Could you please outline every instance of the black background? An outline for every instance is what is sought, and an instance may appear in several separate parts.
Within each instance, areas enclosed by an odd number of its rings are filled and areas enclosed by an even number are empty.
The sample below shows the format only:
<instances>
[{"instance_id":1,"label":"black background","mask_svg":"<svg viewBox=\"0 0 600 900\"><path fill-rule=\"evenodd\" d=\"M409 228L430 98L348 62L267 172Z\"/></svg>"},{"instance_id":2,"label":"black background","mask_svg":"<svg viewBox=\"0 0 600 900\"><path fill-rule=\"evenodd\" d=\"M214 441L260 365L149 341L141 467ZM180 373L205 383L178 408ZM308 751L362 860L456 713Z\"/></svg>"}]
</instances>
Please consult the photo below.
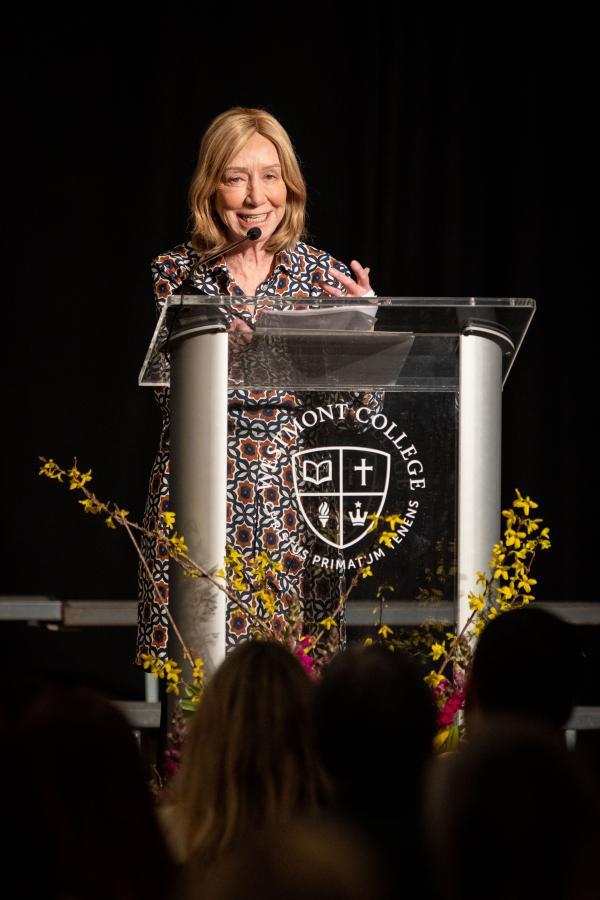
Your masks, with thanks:
<instances>
[{"instance_id":1,"label":"black background","mask_svg":"<svg viewBox=\"0 0 600 900\"><path fill-rule=\"evenodd\" d=\"M586 523L594 478L586 451L595 407L591 317L592 283L581 277L587 261L586 236L593 223L590 125L591 103L584 22L555 17L528 18L499 6L497 17L410 16L372 3L359 17L325 3L319 11L269 4L190 18L174 8L150 23L124 25L122 21L20 22L10 29L3 59L4 187L7 256L4 263L4 433L3 442L3 594L47 594L67 598L133 598L137 563L125 536L84 515L66 489L37 476L37 454L93 468L95 489L141 517L148 475L158 438L159 419L151 391L137 388L137 376L155 320L149 266L152 257L186 237L186 194L201 134L213 116L234 105L263 106L281 120L295 143L309 187L309 228L312 241L348 263L353 257L370 266L378 294L535 297L539 308L504 394L503 502L509 504L515 485L537 499L555 544L537 568L540 600L595 600L588 573L595 544L591 525Z\"/></svg>"}]
</instances>

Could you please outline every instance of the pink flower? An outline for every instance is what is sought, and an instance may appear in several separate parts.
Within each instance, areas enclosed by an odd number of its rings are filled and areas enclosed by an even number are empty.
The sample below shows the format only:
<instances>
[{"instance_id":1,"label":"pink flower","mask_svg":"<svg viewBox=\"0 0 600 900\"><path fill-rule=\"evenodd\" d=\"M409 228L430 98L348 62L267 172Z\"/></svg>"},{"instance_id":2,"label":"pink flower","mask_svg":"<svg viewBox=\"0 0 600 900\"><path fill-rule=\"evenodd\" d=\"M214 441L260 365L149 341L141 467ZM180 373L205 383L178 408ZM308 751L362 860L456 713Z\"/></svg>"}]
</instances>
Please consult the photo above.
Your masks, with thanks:
<instances>
[{"instance_id":1,"label":"pink flower","mask_svg":"<svg viewBox=\"0 0 600 900\"><path fill-rule=\"evenodd\" d=\"M299 646L295 649L294 653L309 676L314 679L317 677L316 662L314 658L309 655L314 645L314 640L309 636L305 635L300 639Z\"/></svg>"},{"instance_id":2,"label":"pink flower","mask_svg":"<svg viewBox=\"0 0 600 900\"><path fill-rule=\"evenodd\" d=\"M448 698L444 705L441 709L438 716L438 725L441 727L445 727L449 726L453 723L456 713L462 708L464 701L464 692L462 689L458 689L452 696Z\"/></svg>"}]
</instances>

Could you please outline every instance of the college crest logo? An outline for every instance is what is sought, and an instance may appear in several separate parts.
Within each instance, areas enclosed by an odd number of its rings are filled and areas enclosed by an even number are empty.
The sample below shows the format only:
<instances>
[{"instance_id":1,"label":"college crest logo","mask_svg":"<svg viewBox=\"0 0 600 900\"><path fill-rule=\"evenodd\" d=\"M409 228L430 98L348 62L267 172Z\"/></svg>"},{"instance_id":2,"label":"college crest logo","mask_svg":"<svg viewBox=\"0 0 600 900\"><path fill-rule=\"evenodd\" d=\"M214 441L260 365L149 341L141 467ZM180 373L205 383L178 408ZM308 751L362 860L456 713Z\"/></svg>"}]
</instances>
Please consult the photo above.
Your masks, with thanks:
<instances>
[{"instance_id":1,"label":"college crest logo","mask_svg":"<svg viewBox=\"0 0 600 900\"><path fill-rule=\"evenodd\" d=\"M390 476L390 454L376 449L350 446L329 446L300 451L292 455L294 487L302 515L309 528L325 543L340 550L350 547L364 538L373 525L371 515L380 515L387 495Z\"/></svg>"}]
</instances>

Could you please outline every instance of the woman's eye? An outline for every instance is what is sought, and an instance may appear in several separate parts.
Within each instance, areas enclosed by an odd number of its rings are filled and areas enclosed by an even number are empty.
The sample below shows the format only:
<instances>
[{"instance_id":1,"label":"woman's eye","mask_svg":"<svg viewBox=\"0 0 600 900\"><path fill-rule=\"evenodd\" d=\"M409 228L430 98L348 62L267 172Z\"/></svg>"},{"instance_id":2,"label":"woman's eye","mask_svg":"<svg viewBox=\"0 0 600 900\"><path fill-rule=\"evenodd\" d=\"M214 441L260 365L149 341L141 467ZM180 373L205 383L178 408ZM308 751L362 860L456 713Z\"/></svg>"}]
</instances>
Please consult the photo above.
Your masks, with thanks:
<instances>
[{"instance_id":1,"label":"woman's eye","mask_svg":"<svg viewBox=\"0 0 600 900\"><path fill-rule=\"evenodd\" d=\"M226 179L226 184L237 184L242 182L242 176L228 176Z\"/></svg>"}]
</instances>

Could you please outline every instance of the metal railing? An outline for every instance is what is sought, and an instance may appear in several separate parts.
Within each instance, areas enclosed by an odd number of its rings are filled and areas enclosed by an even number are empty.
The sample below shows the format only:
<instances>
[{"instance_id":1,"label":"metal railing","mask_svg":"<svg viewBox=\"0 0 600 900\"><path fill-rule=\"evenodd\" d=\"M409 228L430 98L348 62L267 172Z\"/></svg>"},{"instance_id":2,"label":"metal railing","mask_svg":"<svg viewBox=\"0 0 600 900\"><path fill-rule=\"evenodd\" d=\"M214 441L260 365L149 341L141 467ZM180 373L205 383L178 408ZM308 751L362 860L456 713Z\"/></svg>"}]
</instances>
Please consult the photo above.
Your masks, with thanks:
<instances>
[{"instance_id":1,"label":"metal railing","mask_svg":"<svg viewBox=\"0 0 600 900\"><path fill-rule=\"evenodd\" d=\"M53 597L36 595L32 596L0 596L0 621L58 624L64 627L131 627L137 625L137 602L128 600L61 600ZM383 622L391 626L416 626L432 622L441 622L447 625L455 624L455 609L453 603L423 604L412 602L392 602L383 609ZM158 686L153 676L145 674L146 701L120 701L116 703L136 731L159 728L162 705L158 701ZM546 609L577 625L600 625L600 603L535 602L536 607ZM566 727L570 744L574 743L574 734L579 731L600 729L600 706L576 706ZM368 626L373 624L376 601L350 601L346 608L346 622L352 626Z\"/></svg>"}]
</instances>

